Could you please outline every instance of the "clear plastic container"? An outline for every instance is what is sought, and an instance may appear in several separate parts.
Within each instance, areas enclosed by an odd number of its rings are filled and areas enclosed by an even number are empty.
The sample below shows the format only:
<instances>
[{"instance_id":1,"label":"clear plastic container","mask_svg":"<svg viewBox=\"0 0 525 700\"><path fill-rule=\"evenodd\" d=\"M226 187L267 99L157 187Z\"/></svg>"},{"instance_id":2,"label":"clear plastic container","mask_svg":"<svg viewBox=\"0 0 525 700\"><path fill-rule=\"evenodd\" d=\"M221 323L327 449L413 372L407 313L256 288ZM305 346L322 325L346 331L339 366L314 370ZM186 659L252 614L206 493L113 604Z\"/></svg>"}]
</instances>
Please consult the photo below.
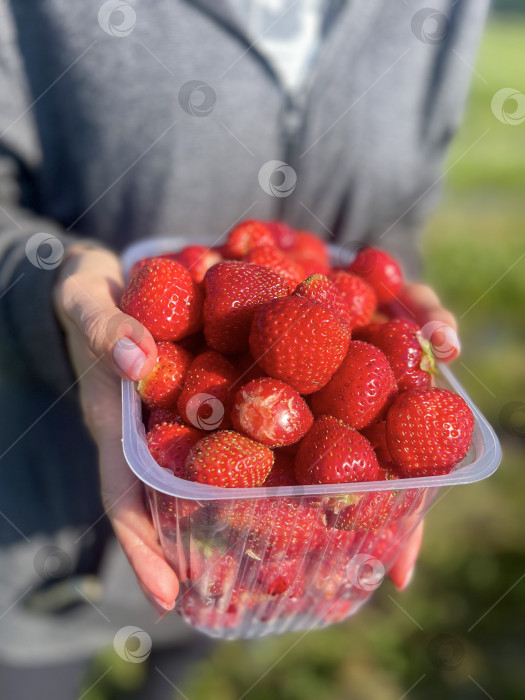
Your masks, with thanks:
<instances>
[{"instance_id":1,"label":"clear plastic container","mask_svg":"<svg viewBox=\"0 0 525 700\"><path fill-rule=\"evenodd\" d=\"M166 557L182 582L175 609L187 622L207 635L226 639L258 637L326 626L354 614L380 585L408 539L442 487L476 482L492 475L501 460L501 448L493 430L446 366L439 366L438 385L458 392L474 412L475 422L472 445L466 457L449 475L347 484L230 489L183 481L155 462L147 447L139 397L132 382L122 382L123 412L123 450L129 466L145 486L155 526ZM131 247L124 253L123 262L126 272L140 258L178 250L191 242L180 238L146 240ZM338 512L351 506L355 524L350 531L337 529Z\"/></svg>"}]
</instances>

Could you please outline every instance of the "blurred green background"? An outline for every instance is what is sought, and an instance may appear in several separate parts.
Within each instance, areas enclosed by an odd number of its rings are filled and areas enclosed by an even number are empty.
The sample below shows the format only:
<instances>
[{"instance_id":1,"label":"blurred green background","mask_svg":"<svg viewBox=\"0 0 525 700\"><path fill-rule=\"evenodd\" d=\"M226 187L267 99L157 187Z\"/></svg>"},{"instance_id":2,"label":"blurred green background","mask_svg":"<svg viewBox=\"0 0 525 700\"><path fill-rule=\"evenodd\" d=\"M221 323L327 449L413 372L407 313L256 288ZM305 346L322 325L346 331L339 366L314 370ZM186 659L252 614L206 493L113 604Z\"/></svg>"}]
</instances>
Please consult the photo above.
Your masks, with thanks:
<instances>
[{"instance_id":1,"label":"blurred green background","mask_svg":"<svg viewBox=\"0 0 525 700\"><path fill-rule=\"evenodd\" d=\"M426 522L426 534L413 582L402 594L387 580L357 616L329 629L288 635L256 642L230 642L218 644L208 661L202 663L182 689L189 700L271 700L425 700L462 699L524 700L525 696L525 526L523 515L525 484L525 347L525 124L511 125L498 122L491 110L492 96L506 86L525 93L525 15L494 14L486 29L475 69L465 120L449 154L448 172L443 201L427 225L424 241L426 280L438 290L447 306L458 315L464 352L453 368L457 376L500 435L505 457L499 472L486 482L442 491ZM105 700L128 697L125 691L137 685L145 668L110 657L114 671L85 696L85 700ZM108 667L108 652L103 652L92 670L93 681ZM501 5L519 5L508 0Z\"/></svg>"}]
</instances>

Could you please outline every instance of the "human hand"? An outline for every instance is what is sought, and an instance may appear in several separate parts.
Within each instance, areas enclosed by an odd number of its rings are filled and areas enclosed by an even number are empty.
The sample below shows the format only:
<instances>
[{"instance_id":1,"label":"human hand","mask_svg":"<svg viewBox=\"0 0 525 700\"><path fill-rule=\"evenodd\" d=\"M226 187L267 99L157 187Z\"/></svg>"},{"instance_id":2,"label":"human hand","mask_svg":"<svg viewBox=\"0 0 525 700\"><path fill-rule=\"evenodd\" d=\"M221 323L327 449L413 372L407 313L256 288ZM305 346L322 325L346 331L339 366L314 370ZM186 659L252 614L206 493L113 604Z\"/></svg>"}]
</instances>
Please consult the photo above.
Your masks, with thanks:
<instances>
[{"instance_id":1,"label":"human hand","mask_svg":"<svg viewBox=\"0 0 525 700\"><path fill-rule=\"evenodd\" d=\"M69 249L55 286L54 303L57 316L65 333L69 353L79 384L81 405L85 421L98 447L102 501L113 528L145 594L157 609L168 610L173 608L178 589L177 577L164 558L153 524L146 508L142 486L126 464L121 447L121 400L120 377L131 380L140 380L153 369L156 358L156 346L151 334L135 319L121 312L117 306L123 287L123 281L120 263L116 255L101 249L91 249L80 244Z\"/></svg>"}]
</instances>

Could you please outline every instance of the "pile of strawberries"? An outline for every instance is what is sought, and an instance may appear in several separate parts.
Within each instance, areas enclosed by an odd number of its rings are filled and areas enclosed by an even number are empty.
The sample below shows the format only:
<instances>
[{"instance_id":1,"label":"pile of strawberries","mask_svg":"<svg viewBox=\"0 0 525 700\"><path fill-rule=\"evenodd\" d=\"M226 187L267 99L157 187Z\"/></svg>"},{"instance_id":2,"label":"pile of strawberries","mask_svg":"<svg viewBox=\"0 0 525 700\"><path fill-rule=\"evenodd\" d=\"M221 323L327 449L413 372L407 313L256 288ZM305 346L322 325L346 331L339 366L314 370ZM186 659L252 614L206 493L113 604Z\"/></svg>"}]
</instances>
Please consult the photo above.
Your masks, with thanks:
<instances>
[{"instance_id":1,"label":"pile of strawberries","mask_svg":"<svg viewBox=\"0 0 525 700\"><path fill-rule=\"evenodd\" d=\"M458 394L432 386L435 364L430 345L412 319L392 318L392 308L404 282L399 264L386 252L370 247L362 248L348 267L331 267L328 246L309 232L294 230L280 222L245 221L230 232L225 244L214 249L197 246L135 263L120 309L136 318L149 330L157 344L158 358L154 371L137 385L144 409L149 450L159 465L183 479L221 487L272 487L388 480L448 473L464 458L470 446L474 422L470 408ZM393 561L404 539L401 524L422 506L423 490L410 488L326 497L279 497L270 492L262 498L198 502L155 494L162 530L185 538L186 562L172 561L186 589L180 607L188 619L202 628L238 627L246 610L262 610L257 619L265 621L300 612L318 615L327 623L348 615L356 599L371 592L356 583L359 573L348 564L365 551L382 562Z\"/></svg>"}]
</instances>

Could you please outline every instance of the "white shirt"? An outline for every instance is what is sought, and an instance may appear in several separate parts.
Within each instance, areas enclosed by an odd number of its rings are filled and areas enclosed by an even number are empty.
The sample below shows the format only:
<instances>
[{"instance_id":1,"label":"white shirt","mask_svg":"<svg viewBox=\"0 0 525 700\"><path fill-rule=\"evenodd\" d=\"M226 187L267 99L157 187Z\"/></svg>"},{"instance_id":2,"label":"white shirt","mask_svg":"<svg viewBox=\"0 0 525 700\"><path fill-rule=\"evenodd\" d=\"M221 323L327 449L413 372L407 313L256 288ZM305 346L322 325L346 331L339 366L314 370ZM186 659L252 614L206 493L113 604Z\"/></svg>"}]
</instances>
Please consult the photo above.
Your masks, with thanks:
<instances>
[{"instance_id":1,"label":"white shirt","mask_svg":"<svg viewBox=\"0 0 525 700\"><path fill-rule=\"evenodd\" d=\"M324 17L331 4L331 0L229 0L230 4L241 18L255 49L265 56L281 80L286 89L292 92L298 90L304 82L317 54L321 42Z\"/></svg>"}]
</instances>

